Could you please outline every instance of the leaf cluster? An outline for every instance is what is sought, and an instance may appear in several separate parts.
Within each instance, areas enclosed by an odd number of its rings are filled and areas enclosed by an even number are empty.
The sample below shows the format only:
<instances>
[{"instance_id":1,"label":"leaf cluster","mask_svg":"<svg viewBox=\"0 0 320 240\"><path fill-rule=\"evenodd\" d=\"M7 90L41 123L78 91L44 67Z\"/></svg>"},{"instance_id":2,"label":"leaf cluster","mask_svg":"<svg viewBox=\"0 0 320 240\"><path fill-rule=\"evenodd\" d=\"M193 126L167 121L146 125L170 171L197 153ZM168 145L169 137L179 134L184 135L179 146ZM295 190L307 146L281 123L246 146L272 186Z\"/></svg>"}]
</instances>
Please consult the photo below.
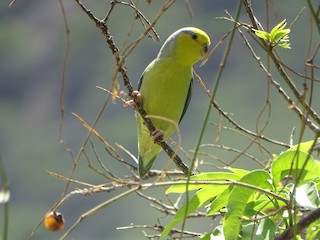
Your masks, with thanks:
<instances>
[{"instance_id":1,"label":"leaf cluster","mask_svg":"<svg viewBox=\"0 0 320 240\"><path fill-rule=\"evenodd\" d=\"M290 49L291 48L290 45L289 36L290 30L289 28L285 28L287 24L286 19L285 19L282 21L273 28L270 33L269 33L265 31L254 29L253 30L258 37L266 41L272 47L278 46L286 49Z\"/></svg>"},{"instance_id":2,"label":"leaf cluster","mask_svg":"<svg viewBox=\"0 0 320 240\"><path fill-rule=\"evenodd\" d=\"M313 145L313 141L308 141L294 146L279 155L275 157L269 170L259 170L248 171L243 169L227 168L227 172L212 172L195 175L190 178L190 182L185 183L179 182L168 189L165 193L183 193L187 191L196 191L192 198L180 208L174 218L166 227L162 233L160 240L168 235L173 228L190 214L198 210L202 207L205 207L207 217L220 213L222 217L220 225L211 232L200 237L204 240L223 239L233 240L242 239L252 239L256 240L265 239L273 239L291 224L300 220L302 215L302 211L311 211L320 207L319 191L320 187L320 180L319 176L320 168L320 163L315 160L309 153ZM307 239L314 239L310 236L319 236L320 232L320 222L314 222L303 234L308 235ZM302 233L297 230L296 234L298 238Z\"/></svg>"}]
</instances>

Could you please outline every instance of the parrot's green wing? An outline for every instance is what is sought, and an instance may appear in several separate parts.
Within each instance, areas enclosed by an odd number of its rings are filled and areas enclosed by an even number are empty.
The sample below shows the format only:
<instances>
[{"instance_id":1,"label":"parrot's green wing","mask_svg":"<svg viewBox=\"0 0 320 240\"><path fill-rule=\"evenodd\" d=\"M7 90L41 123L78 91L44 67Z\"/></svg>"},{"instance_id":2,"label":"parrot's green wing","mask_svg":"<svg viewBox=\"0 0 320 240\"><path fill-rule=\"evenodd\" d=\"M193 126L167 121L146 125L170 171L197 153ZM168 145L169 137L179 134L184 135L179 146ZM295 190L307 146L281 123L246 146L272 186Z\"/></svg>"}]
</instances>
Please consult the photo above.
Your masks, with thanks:
<instances>
[{"instance_id":1,"label":"parrot's green wing","mask_svg":"<svg viewBox=\"0 0 320 240\"><path fill-rule=\"evenodd\" d=\"M193 90L193 79L191 78L190 84L187 97L183 110L181 117L179 121L179 123L180 123L185 114L190 102L192 96Z\"/></svg>"},{"instance_id":2,"label":"parrot's green wing","mask_svg":"<svg viewBox=\"0 0 320 240\"><path fill-rule=\"evenodd\" d=\"M138 160L139 172L139 176L143 176L147 174L151 168L160 151L161 151L161 147L160 145L156 145L152 142L150 142L150 134L146 134L147 129L143 122L143 119L139 116L137 114L139 140L141 144L139 145L146 147L148 150L144 152L143 156L139 154ZM179 122L180 123L186 112L190 102L192 96L193 90L193 79L191 78L187 96L181 116ZM139 92L143 81L143 78L144 74L142 74L138 84L138 90ZM142 107L143 105L143 95L142 97Z\"/></svg>"},{"instance_id":3,"label":"parrot's green wing","mask_svg":"<svg viewBox=\"0 0 320 240\"><path fill-rule=\"evenodd\" d=\"M193 78L192 79L191 77L190 84L186 100L184 106L183 111L180 118L179 123L181 122L186 112L190 102L193 92ZM143 81L143 78L144 74L142 74L138 83L138 90L139 92Z\"/></svg>"},{"instance_id":4,"label":"parrot's green wing","mask_svg":"<svg viewBox=\"0 0 320 240\"><path fill-rule=\"evenodd\" d=\"M143 120L139 115L139 113L136 113L137 123L138 129L139 150L138 161L139 173L140 177L144 176L148 173L152 166L160 151L161 151L161 145L155 146L153 142L150 141L150 135L149 131L145 125ZM140 91L143 82L144 74L146 72L143 72L138 83L138 91ZM143 95L142 97L142 107L143 105ZM143 146L145 150L141 151ZM143 152L143 155L140 154L140 152Z\"/></svg>"}]
</instances>

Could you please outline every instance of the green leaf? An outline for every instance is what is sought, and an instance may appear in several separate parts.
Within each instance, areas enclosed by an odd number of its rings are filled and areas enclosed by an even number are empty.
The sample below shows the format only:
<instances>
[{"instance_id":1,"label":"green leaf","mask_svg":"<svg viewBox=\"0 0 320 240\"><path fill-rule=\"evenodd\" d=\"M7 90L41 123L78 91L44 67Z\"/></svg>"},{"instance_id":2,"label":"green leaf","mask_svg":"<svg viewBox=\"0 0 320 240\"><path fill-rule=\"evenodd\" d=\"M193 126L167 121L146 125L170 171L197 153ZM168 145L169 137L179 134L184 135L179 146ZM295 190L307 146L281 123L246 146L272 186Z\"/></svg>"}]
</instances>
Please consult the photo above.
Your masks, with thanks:
<instances>
[{"instance_id":1,"label":"green leaf","mask_svg":"<svg viewBox=\"0 0 320 240\"><path fill-rule=\"evenodd\" d=\"M255 29L253 29L253 30L258 37L264 40L269 43L272 47L277 46L289 49L290 47L289 37L290 29L285 29L286 25L287 25L286 20L285 18L283 21L278 24L272 29L270 33L263 31Z\"/></svg>"},{"instance_id":2,"label":"green leaf","mask_svg":"<svg viewBox=\"0 0 320 240\"><path fill-rule=\"evenodd\" d=\"M256 192L256 190L242 186L234 186L229 196L227 206L227 212L224 218L223 226L224 230L224 235L226 239L231 240L236 240L240 231L241 222L241 218L248 201ZM270 180L270 176L267 171L259 170L254 170L243 177L238 181L240 182L252 185L258 187L262 187L271 186L267 181Z\"/></svg>"},{"instance_id":3,"label":"green leaf","mask_svg":"<svg viewBox=\"0 0 320 240\"><path fill-rule=\"evenodd\" d=\"M267 218L263 218L257 223L251 223L245 226L242 230L242 234L241 239L264 240L270 240L274 239L276 231L276 226L274 222L271 219Z\"/></svg>"},{"instance_id":4,"label":"green leaf","mask_svg":"<svg viewBox=\"0 0 320 240\"><path fill-rule=\"evenodd\" d=\"M218 194L220 193L218 192L217 191L217 187L227 187L229 186L216 186L212 185L210 186L202 189L198 191L197 192L189 201L187 205L186 204L181 207L177 212L174 218L166 227L163 231L160 238L161 239L168 235L172 228L175 226L187 216L202 206L208 201ZM219 190L223 192L222 188Z\"/></svg>"},{"instance_id":5,"label":"green leaf","mask_svg":"<svg viewBox=\"0 0 320 240\"><path fill-rule=\"evenodd\" d=\"M272 44L274 45L284 43L284 42L288 43L289 41L289 36L287 35L290 31L290 29L285 29L287 30L283 30L278 32L273 36L271 36L272 40Z\"/></svg>"},{"instance_id":6,"label":"green leaf","mask_svg":"<svg viewBox=\"0 0 320 240\"><path fill-rule=\"evenodd\" d=\"M167 235L168 235L172 228L180 222L188 215L204 205L207 202L220 194L230 187L229 185L216 185L210 183L206 184L188 184L188 191L194 190L198 190L193 197L189 200L188 204L183 205L177 212L174 218L166 227L162 233L160 239L162 239ZM210 172L208 173L198 174L190 177L190 181L217 181L226 182L231 180L236 181L240 179L240 178L237 174L225 172ZM185 180L183 183L171 186L165 193L182 193L186 192L186 185ZM244 173L239 171L237 171L240 175Z\"/></svg>"},{"instance_id":7,"label":"green leaf","mask_svg":"<svg viewBox=\"0 0 320 240\"><path fill-rule=\"evenodd\" d=\"M301 178L297 184L300 185L316 178L319 177L320 167L320 163L316 162L311 155L305 152L292 150L289 150L277 156L279 157L273 161L271 168L271 173L273 177L274 182L276 185L285 177L289 175L296 179L301 173ZM302 169L303 167L304 165L304 169Z\"/></svg>"},{"instance_id":8,"label":"green leaf","mask_svg":"<svg viewBox=\"0 0 320 240\"><path fill-rule=\"evenodd\" d=\"M277 211L282 207L286 206L286 203L282 201L279 201L275 199L269 198L269 197L265 195L261 195L258 200L254 201L254 210L267 214L271 212L273 212ZM284 198L289 198L283 193L281 193L278 195Z\"/></svg>"},{"instance_id":9,"label":"green leaf","mask_svg":"<svg viewBox=\"0 0 320 240\"><path fill-rule=\"evenodd\" d=\"M223 227L220 225L216 227L212 232L213 233L206 234L199 237L200 239L205 240L225 240L223 233Z\"/></svg>"},{"instance_id":10,"label":"green leaf","mask_svg":"<svg viewBox=\"0 0 320 240\"><path fill-rule=\"evenodd\" d=\"M269 33L264 31L253 29L255 33L258 37L267 41L268 42L270 41L270 37Z\"/></svg>"},{"instance_id":11,"label":"green leaf","mask_svg":"<svg viewBox=\"0 0 320 240\"><path fill-rule=\"evenodd\" d=\"M209 173L204 173L195 175L190 177L190 181L207 181L205 180L212 181L223 181L234 180L238 180L239 178L238 176L232 173L224 172L207 172ZM179 184L177 181L177 185L173 185L169 188L166 190L166 194L173 193L182 193L186 192L186 187L185 180L183 184ZM207 184L189 184L188 187L188 191L197 190L201 188L210 187L213 185L209 183Z\"/></svg>"},{"instance_id":12,"label":"green leaf","mask_svg":"<svg viewBox=\"0 0 320 240\"><path fill-rule=\"evenodd\" d=\"M207 211L207 216L213 215L214 214L222 208L226 206L229 195L232 188L233 187L229 186L219 195L212 201Z\"/></svg>"},{"instance_id":13,"label":"green leaf","mask_svg":"<svg viewBox=\"0 0 320 240\"><path fill-rule=\"evenodd\" d=\"M283 21L278 24L272 29L270 33L271 37L273 36L278 32L284 29L285 26L287 25L286 20L285 18Z\"/></svg>"},{"instance_id":14,"label":"green leaf","mask_svg":"<svg viewBox=\"0 0 320 240\"><path fill-rule=\"evenodd\" d=\"M320 219L316 221L309 225L306 232L306 238L304 239L320 239Z\"/></svg>"},{"instance_id":15,"label":"green leaf","mask_svg":"<svg viewBox=\"0 0 320 240\"><path fill-rule=\"evenodd\" d=\"M229 167L225 167L225 169L226 169L237 175L239 177L238 179L234 179L232 180L237 180L239 179L250 172L250 171L242 169Z\"/></svg>"},{"instance_id":16,"label":"green leaf","mask_svg":"<svg viewBox=\"0 0 320 240\"><path fill-rule=\"evenodd\" d=\"M313 146L314 140L310 140L312 141L303 142L295 145L290 148L290 150L296 150L300 149L299 150L304 152L308 152L310 151L312 146ZM319 137L317 141L319 144L320 139Z\"/></svg>"},{"instance_id":17,"label":"green leaf","mask_svg":"<svg viewBox=\"0 0 320 240\"><path fill-rule=\"evenodd\" d=\"M296 188L295 199L298 204L303 207L310 210L313 210L319 207L320 205L319 195L318 190L316 184L312 181L311 181L306 184L299 186L301 187Z\"/></svg>"}]
</instances>

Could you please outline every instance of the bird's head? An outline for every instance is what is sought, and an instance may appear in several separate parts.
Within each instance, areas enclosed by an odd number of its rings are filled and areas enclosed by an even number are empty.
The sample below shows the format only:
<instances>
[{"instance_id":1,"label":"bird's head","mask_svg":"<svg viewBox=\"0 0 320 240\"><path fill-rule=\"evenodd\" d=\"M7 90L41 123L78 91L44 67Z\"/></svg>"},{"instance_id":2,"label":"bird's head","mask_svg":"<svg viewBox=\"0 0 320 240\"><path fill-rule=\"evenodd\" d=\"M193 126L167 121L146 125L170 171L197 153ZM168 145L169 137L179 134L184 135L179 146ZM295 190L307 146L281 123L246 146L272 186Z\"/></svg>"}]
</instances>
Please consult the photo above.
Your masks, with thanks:
<instances>
[{"instance_id":1,"label":"bird's head","mask_svg":"<svg viewBox=\"0 0 320 240\"><path fill-rule=\"evenodd\" d=\"M173 57L182 64L191 65L195 64L198 60L205 56L208 50L208 46L210 45L210 39L206 33L202 30L194 27L186 27L178 30L171 35L165 42L159 52L158 57Z\"/></svg>"}]
</instances>

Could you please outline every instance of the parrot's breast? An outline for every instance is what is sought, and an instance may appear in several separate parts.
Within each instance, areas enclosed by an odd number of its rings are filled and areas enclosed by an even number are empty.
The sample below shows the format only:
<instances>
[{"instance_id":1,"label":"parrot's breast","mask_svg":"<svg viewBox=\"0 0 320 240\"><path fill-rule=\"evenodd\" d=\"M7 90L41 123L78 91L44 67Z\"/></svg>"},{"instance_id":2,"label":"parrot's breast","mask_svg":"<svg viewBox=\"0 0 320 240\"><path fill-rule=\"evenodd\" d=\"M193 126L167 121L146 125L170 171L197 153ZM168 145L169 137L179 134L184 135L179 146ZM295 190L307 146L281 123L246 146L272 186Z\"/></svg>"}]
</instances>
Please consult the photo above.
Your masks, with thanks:
<instances>
[{"instance_id":1,"label":"parrot's breast","mask_svg":"<svg viewBox=\"0 0 320 240\"><path fill-rule=\"evenodd\" d=\"M162 129L165 133L165 140L169 139L176 129L176 125L179 123L187 99L190 82L192 78L192 68L181 65L175 65L175 63L166 59L154 61L152 66L145 73L143 77L143 82L141 86L140 92L142 96L143 107L147 114L155 126L156 129Z\"/></svg>"}]
</instances>

